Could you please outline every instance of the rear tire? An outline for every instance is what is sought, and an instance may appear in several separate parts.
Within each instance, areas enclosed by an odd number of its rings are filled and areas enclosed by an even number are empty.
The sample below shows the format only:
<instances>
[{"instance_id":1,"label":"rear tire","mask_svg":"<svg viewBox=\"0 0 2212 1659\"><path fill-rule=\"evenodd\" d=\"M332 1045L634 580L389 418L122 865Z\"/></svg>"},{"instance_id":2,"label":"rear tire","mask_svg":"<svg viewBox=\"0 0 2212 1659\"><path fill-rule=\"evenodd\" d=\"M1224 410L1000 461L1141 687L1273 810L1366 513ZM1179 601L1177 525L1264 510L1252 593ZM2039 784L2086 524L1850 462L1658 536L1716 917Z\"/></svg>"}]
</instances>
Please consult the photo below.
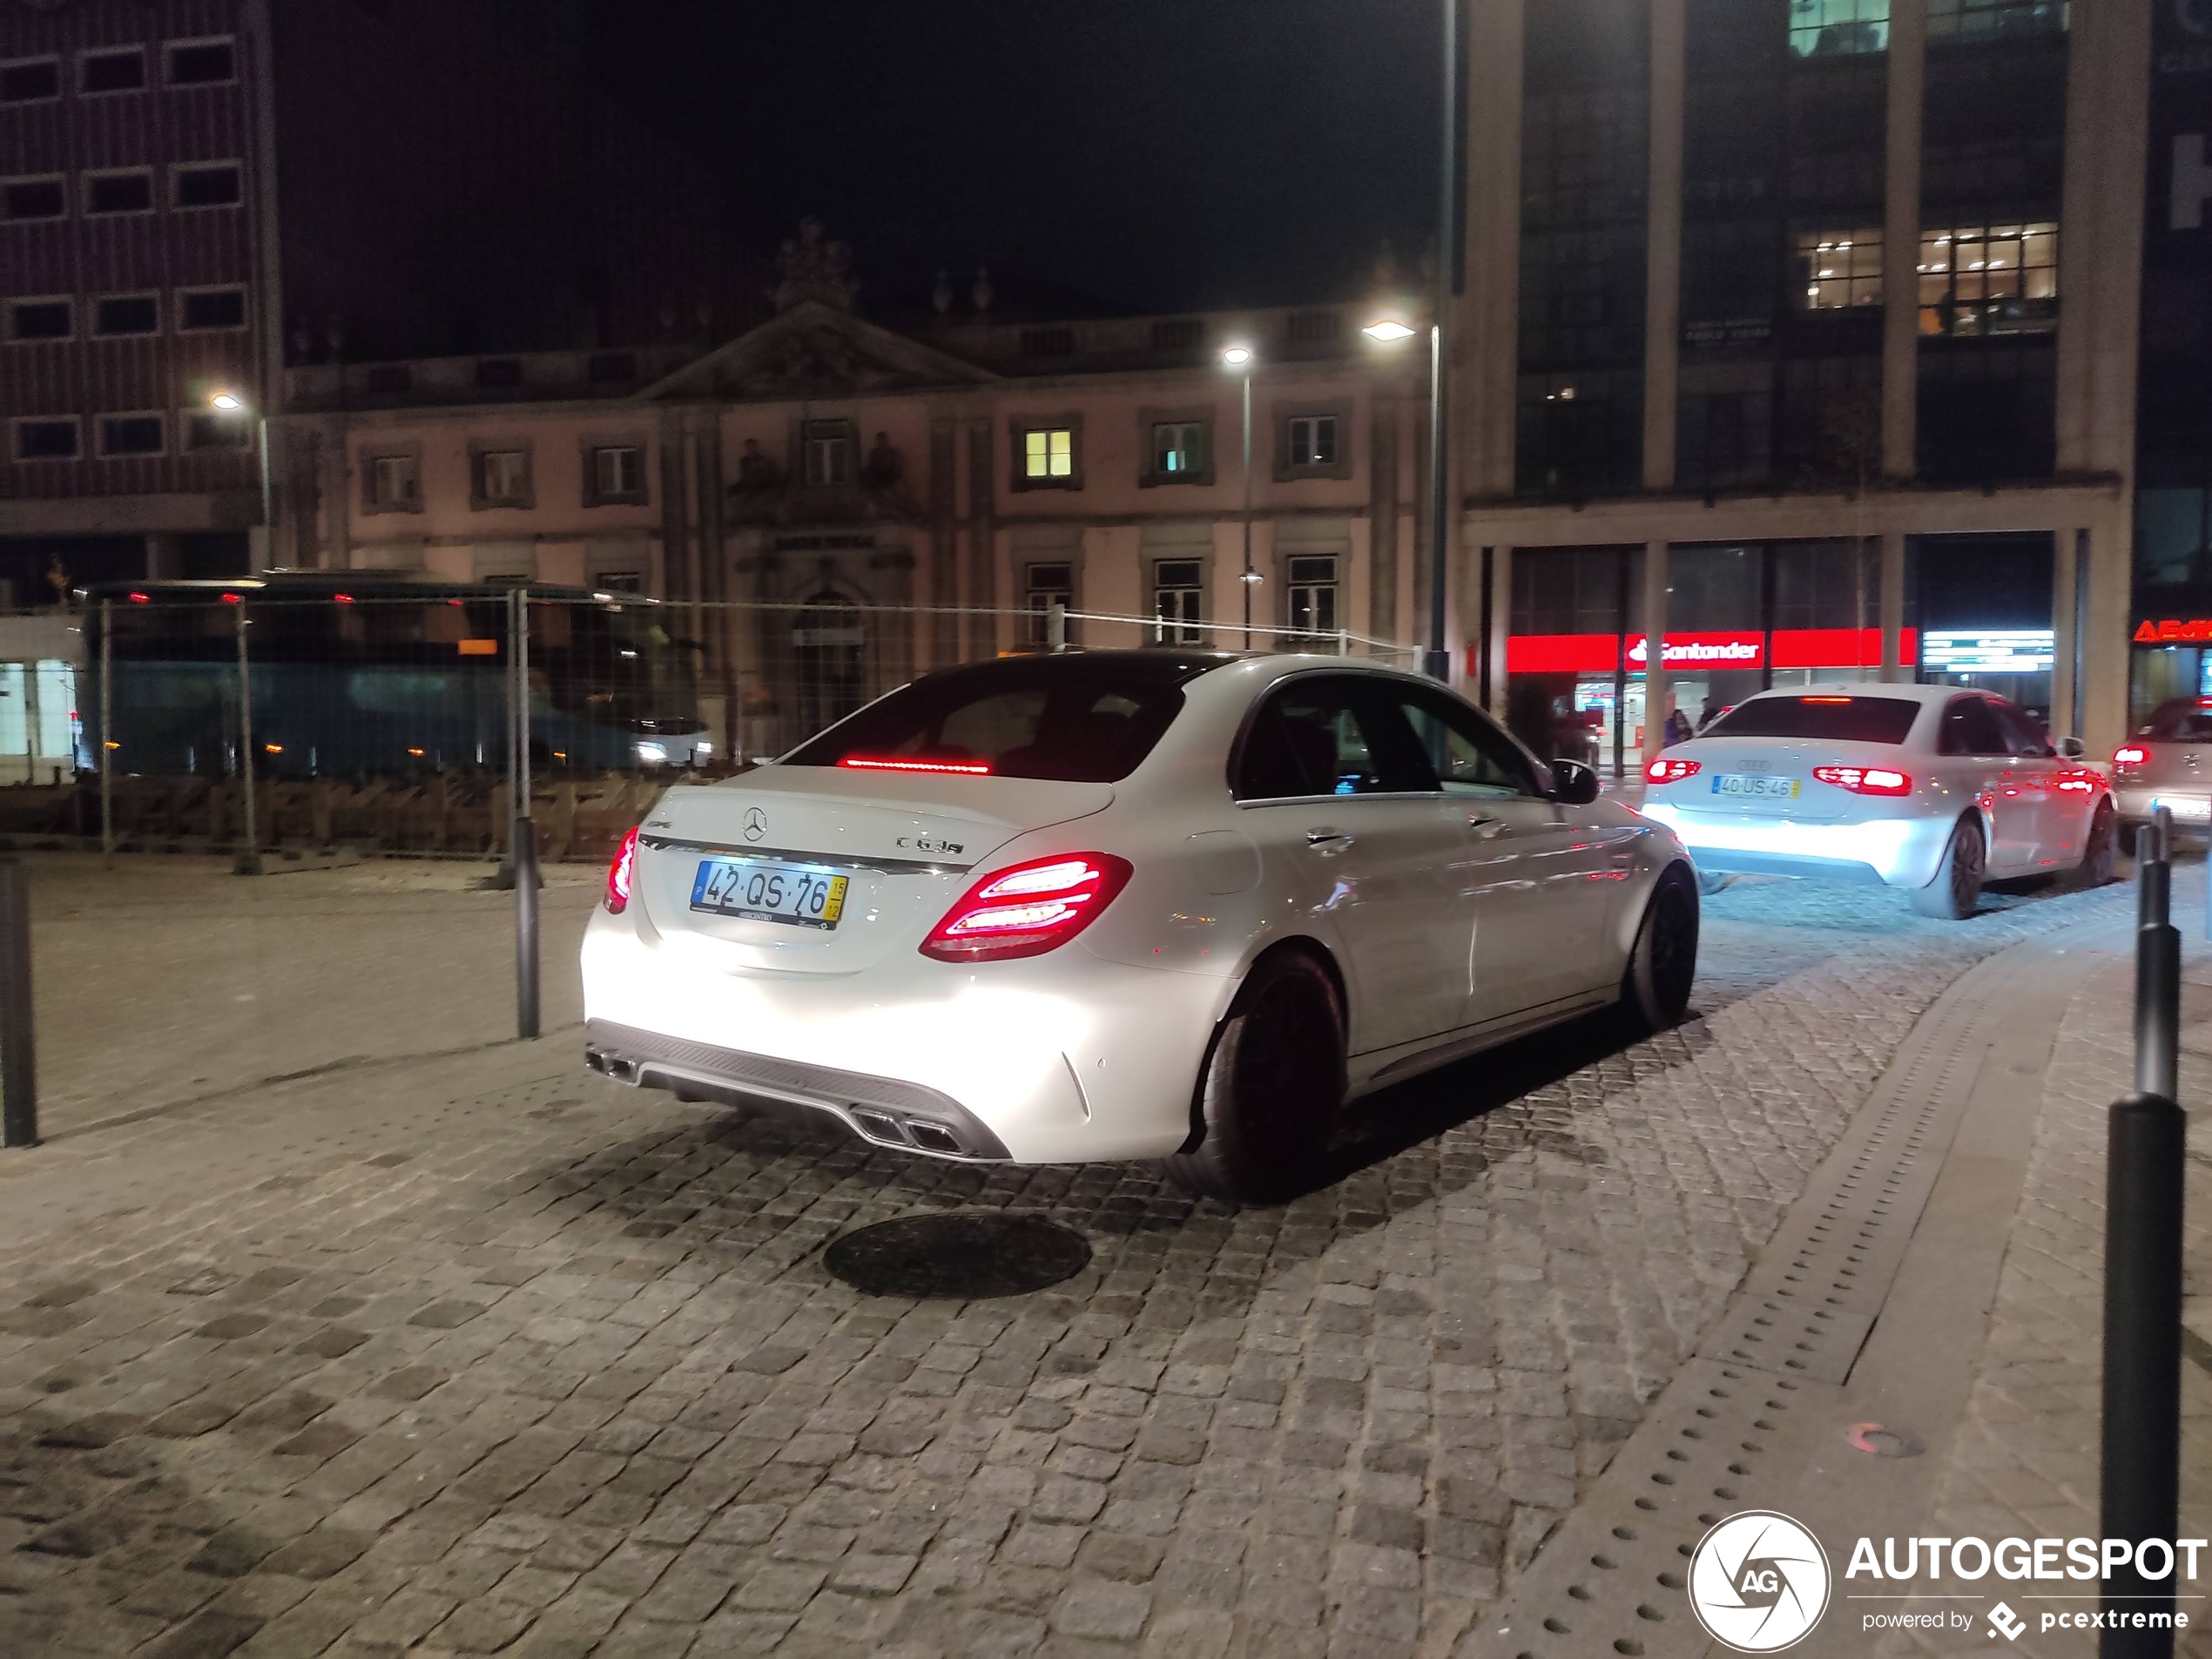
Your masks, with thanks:
<instances>
[{"instance_id":1,"label":"rear tire","mask_svg":"<svg viewBox=\"0 0 2212 1659\"><path fill-rule=\"evenodd\" d=\"M1663 872L1648 903L1622 981L1620 1009L1628 1027L1639 1037L1667 1029L1680 1022L1687 1010L1695 977L1699 934L1699 907L1686 871L1677 865Z\"/></svg>"},{"instance_id":2,"label":"rear tire","mask_svg":"<svg viewBox=\"0 0 2212 1659\"><path fill-rule=\"evenodd\" d=\"M2112 882L2116 873L2119 827L2116 813L2108 800L2098 806L2088 830L2083 858L2071 877L2070 884L2085 888L2097 888Z\"/></svg>"},{"instance_id":3,"label":"rear tire","mask_svg":"<svg viewBox=\"0 0 2212 1659\"><path fill-rule=\"evenodd\" d=\"M1248 1204L1282 1203L1311 1188L1323 1169L1346 1091L1345 1022L1337 986L1318 961L1290 949L1263 959L1249 976L1213 1038L1197 1086L1195 1143L1159 1163L1163 1176L1191 1194Z\"/></svg>"},{"instance_id":4,"label":"rear tire","mask_svg":"<svg viewBox=\"0 0 2212 1659\"><path fill-rule=\"evenodd\" d=\"M1965 921L1975 913L1985 879L1986 864L1986 842L1979 821L1968 816L1958 820L1932 882L1910 894L1917 913L1937 920Z\"/></svg>"}]
</instances>

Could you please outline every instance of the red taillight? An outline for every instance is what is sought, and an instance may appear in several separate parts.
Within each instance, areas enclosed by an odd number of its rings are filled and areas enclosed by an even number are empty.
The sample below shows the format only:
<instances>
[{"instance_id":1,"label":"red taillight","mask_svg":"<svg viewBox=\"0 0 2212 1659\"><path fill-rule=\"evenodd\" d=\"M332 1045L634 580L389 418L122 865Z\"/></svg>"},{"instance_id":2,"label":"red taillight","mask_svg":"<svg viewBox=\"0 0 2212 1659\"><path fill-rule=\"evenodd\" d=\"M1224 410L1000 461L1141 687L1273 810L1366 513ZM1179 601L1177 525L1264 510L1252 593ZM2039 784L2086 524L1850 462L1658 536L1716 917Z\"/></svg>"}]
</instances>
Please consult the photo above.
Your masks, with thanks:
<instances>
[{"instance_id":1,"label":"red taillight","mask_svg":"<svg viewBox=\"0 0 2212 1659\"><path fill-rule=\"evenodd\" d=\"M1648 783L1661 784L1675 782L1696 775L1702 769L1702 763L1695 759L1658 758L1652 759L1647 765L1645 773Z\"/></svg>"},{"instance_id":2,"label":"red taillight","mask_svg":"<svg viewBox=\"0 0 2212 1659\"><path fill-rule=\"evenodd\" d=\"M147 604L151 602L151 596L147 593L138 591L132 591L128 596L130 602L136 604Z\"/></svg>"},{"instance_id":3,"label":"red taillight","mask_svg":"<svg viewBox=\"0 0 2212 1659\"><path fill-rule=\"evenodd\" d=\"M988 775L992 770L988 763L981 761L926 760L846 756L838 762L841 767L854 769L941 774Z\"/></svg>"},{"instance_id":4,"label":"red taillight","mask_svg":"<svg viewBox=\"0 0 2212 1659\"><path fill-rule=\"evenodd\" d=\"M997 872L975 884L943 917L919 948L922 954L944 961L961 961L1011 959L1043 954L1077 935L1107 907L1130 880L1134 868L1125 859L1098 853L1076 853L1030 860Z\"/></svg>"},{"instance_id":5,"label":"red taillight","mask_svg":"<svg viewBox=\"0 0 2212 1659\"><path fill-rule=\"evenodd\" d=\"M634 826L624 838L608 871L604 902L610 914L622 914L625 909L631 895L636 850L639 831Z\"/></svg>"},{"instance_id":6,"label":"red taillight","mask_svg":"<svg viewBox=\"0 0 2212 1659\"><path fill-rule=\"evenodd\" d=\"M1858 794L1892 797L1910 795L1912 786L1910 776L1892 769L1876 767L1831 766L1813 768L1813 776L1818 780Z\"/></svg>"},{"instance_id":7,"label":"red taillight","mask_svg":"<svg viewBox=\"0 0 2212 1659\"><path fill-rule=\"evenodd\" d=\"M2113 757L2114 765L2122 767L2141 766L2148 761L2148 752L2147 748L2140 745L2126 745L2117 749Z\"/></svg>"}]
</instances>

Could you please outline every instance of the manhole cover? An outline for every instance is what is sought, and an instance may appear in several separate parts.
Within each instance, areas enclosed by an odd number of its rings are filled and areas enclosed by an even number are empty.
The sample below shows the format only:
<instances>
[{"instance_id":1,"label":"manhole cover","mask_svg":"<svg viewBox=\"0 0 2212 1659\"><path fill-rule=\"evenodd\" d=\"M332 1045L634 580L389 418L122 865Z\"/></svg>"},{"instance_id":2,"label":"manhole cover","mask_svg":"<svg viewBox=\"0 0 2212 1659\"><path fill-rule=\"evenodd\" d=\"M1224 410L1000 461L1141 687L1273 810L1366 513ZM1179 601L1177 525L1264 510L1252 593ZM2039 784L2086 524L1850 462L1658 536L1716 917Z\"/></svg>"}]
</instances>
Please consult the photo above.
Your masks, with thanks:
<instances>
[{"instance_id":1,"label":"manhole cover","mask_svg":"<svg viewBox=\"0 0 2212 1659\"><path fill-rule=\"evenodd\" d=\"M1038 1217L971 1211L900 1217L860 1229L835 1239L824 1253L829 1272L867 1294L917 1298L988 1298L1030 1292L1069 1278L1089 1264L1090 1248L1078 1233Z\"/></svg>"}]
</instances>

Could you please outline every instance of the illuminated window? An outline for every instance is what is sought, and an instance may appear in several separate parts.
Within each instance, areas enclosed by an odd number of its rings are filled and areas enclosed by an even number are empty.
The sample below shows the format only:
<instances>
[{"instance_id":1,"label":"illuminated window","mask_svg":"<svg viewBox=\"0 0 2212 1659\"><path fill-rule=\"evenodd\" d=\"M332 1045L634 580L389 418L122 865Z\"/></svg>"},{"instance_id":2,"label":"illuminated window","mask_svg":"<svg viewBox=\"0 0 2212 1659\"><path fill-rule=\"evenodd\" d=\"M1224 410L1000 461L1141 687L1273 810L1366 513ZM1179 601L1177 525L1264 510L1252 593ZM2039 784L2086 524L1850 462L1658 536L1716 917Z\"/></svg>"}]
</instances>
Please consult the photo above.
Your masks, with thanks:
<instances>
[{"instance_id":1,"label":"illuminated window","mask_svg":"<svg viewBox=\"0 0 2212 1659\"><path fill-rule=\"evenodd\" d=\"M1157 422L1152 428L1153 471L1157 477L1178 481L1206 471L1204 423L1196 421Z\"/></svg>"},{"instance_id":2,"label":"illuminated window","mask_svg":"<svg viewBox=\"0 0 2212 1659\"><path fill-rule=\"evenodd\" d=\"M1024 475L1030 479L1063 479L1073 475L1073 433L1068 428L1034 429L1025 434Z\"/></svg>"},{"instance_id":3,"label":"illuminated window","mask_svg":"<svg viewBox=\"0 0 2212 1659\"><path fill-rule=\"evenodd\" d=\"M1791 0L1790 50L1797 57L1827 57L1881 51L1887 48L1891 0Z\"/></svg>"},{"instance_id":4,"label":"illuminated window","mask_svg":"<svg viewBox=\"0 0 2212 1659\"><path fill-rule=\"evenodd\" d=\"M2033 34L2063 31L2068 27L2068 7L2065 0L1928 0L1927 31L1931 39L1978 39L2000 35Z\"/></svg>"},{"instance_id":5,"label":"illuminated window","mask_svg":"<svg viewBox=\"0 0 2212 1659\"><path fill-rule=\"evenodd\" d=\"M1919 332L1926 335L1966 336L2047 332L2055 327L2057 289L2056 224L2046 221L1957 226L1923 233L1919 266Z\"/></svg>"},{"instance_id":6,"label":"illuminated window","mask_svg":"<svg viewBox=\"0 0 2212 1659\"><path fill-rule=\"evenodd\" d=\"M1845 230L1824 230L1799 233L1795 239L1797 274L1795 300L1798 310L1822 311L1879 305L1882 300L1882 233L1879 226Z\"/></svg>"}]
</instances>

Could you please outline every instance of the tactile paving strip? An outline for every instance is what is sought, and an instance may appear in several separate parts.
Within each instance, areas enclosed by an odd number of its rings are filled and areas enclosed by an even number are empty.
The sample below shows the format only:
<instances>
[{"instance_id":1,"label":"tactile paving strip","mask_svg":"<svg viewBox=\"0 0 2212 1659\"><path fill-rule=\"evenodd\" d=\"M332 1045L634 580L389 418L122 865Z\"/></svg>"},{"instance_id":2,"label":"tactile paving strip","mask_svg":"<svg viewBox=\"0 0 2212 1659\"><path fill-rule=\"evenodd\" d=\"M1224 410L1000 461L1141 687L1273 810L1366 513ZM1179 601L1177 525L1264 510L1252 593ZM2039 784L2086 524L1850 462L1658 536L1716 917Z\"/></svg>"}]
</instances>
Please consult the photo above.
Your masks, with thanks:
<instances>
[{"instance_id":1,"label":"tactile paving strip","mask_svg":"<svg viewBox=\"0 0 2212 1659\"><path fill-rule=\"evenodd\" d=\"M1731 1513L1760 1506L1761 1460L1781 1434L1805 1432L1791 1416L1833 1404L1881 1308L1990 1050L1989 1034L2013 967L2000 955L1969 971L1919 1022L1700 1345L1589 1494L1528 1568L1499 1610L1468 1632L1455 1652L1512 1659L1581 1659L1608 1654L1662 1659L1704 1654L1712 1645L1684 1594L1689 1561L1703 1533Z\"/></svg>"}]
</instances>

